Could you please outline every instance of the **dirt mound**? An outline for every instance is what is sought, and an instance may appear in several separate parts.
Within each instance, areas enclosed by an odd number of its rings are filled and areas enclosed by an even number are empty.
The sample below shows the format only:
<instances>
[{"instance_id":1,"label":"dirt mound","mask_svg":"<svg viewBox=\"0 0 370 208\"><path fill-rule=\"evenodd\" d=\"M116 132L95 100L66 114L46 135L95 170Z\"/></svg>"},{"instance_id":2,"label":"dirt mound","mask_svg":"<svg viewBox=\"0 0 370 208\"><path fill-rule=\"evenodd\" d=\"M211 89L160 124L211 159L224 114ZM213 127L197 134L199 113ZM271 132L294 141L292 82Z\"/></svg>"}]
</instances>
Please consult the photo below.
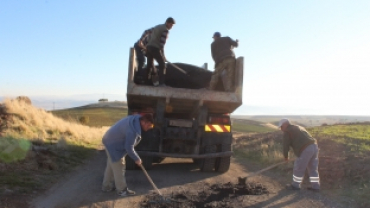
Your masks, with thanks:
<instances>
[{"instance_id":1,"label":"dirt mound","mask_svg":"<svg viewBox=\"0 0 370 208\"><path fill-rule=\"evenodd\" d=\"M257 195L268 194L267 188L260 183L245 183L245 181L239 181L238 185L230 182L222 184L205 184L197 190L184 190L181 192L173 193L169 196L165 196L163 197L156 194L147 195L145 200L141 202L141 206L145 208L180 208L184 207L189 208L193 207L196 208L200 207L219 208L231 208L242 207L244 199L247 195Z\"/></svg>"}]
</instances>

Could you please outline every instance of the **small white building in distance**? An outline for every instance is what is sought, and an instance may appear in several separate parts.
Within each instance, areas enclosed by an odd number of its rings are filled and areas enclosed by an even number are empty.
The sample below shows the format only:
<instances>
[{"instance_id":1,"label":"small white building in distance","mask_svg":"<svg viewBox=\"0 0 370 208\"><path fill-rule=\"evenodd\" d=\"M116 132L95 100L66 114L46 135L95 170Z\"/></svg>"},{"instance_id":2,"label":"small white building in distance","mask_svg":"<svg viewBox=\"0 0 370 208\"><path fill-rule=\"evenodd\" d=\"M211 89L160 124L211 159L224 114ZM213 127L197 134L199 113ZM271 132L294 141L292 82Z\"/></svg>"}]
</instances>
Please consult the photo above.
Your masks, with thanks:
<instances>
[{"instance_id":1,"label":"small white building in distance","mask_svg":"<svg viewBox=\"0 0 370 208\"><path fill-rule=\"evenodd\" d=\"M108 102L108 99L104 98L98 100L99 103L103 103Z\"/></svg>"}]
</instances>

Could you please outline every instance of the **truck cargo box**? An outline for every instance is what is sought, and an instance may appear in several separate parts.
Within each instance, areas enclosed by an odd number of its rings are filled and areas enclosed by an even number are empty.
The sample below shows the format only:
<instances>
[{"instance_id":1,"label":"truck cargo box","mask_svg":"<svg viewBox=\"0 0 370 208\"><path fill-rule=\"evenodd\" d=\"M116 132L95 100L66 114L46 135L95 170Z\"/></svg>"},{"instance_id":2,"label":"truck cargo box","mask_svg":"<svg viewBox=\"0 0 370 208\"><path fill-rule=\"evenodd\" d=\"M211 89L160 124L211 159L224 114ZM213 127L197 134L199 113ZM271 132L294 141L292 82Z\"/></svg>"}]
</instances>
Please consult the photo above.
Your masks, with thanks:
<instances>
[{"instance_id":1,"label":"truck cargo box","mask_svg":"<svg viewBox=\"0 0 370 208\"><path fill-rule=\"evenodd\" d=\"M242 103L243 72L243 57L238 57L236 60L235 83L235 92L214 91L203 89L190 89L166 87L156 87L144 85L139 85L134 83L134 75L137 68L135 53L134 48L130 48L127 91L127 103L129 108L134 109L140 108L142 109L150 107L155 107L159 99L164 99L166 102L166 111L170 111L172 113L189 113L200 106L206 106L209 113L228 114L236 110Z\"/></svg>"}]
</instances>

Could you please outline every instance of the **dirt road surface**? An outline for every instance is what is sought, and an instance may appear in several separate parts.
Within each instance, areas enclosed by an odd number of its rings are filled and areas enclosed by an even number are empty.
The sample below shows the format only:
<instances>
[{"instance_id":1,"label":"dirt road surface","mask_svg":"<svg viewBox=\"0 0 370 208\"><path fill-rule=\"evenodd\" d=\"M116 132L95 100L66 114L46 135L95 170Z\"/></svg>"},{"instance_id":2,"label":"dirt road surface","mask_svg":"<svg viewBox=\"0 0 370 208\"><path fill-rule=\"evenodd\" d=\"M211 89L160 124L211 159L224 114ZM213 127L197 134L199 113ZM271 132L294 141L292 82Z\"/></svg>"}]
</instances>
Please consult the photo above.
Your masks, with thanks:
<instances>
[{"instance_id":1,"label":"dirt road surface","mask_svg":"<svg viewBox=\"0 0 370 208\"><path fill-rule=\"evenodd\" d=\"M101 184L106 161L106 156L104 151L99 151L96 155L82 166L78 168L63 178L44 193L40 195L32 201L31 207L36 208L123 208L128 207L132 208L139 207L146 195L154 192L151 185L141 170L131 170L126 172L127 181L129 188L135 190L137 194L136 196L124 197L117 196L115 192L105 193L101 192ZM223 174L210 172L200 172L196 165L189 159L181 159L167 158L160 164L154 164L153 168L148 172L157 186L164 195L183 190L200 190L206 182L210 184L231 182L237 183L237 176L246 176L258 169L247 163L233 158L231 166L229 171ZM342 207L329 199L322 193L316 193L306 190L297 191L285 190L285 183L289 182L291 177L275 174L273 169L266 175L259 176L251 178L247 181L254 182L259 182L268 188L269 194L259 195L252 195L244 197L243 207L286 207L290 208L297 207Z\"/></svg>"}]
</instances>

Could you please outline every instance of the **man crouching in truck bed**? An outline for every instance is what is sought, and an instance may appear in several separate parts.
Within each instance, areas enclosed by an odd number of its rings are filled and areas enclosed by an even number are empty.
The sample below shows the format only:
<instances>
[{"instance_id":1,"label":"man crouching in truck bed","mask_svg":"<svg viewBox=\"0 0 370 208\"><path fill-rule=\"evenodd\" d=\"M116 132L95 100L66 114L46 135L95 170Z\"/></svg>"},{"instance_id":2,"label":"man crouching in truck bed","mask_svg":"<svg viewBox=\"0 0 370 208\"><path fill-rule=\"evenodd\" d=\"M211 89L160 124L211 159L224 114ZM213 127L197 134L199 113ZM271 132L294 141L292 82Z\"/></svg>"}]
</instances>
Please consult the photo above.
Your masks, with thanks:
<instances>
[{"instance_id":1,"label":"man crouching in truck bed","mask_svg":"<svg viewBox=\"0 0 370 208\"><path fill-rule=\"evenodd\" d=\"M134 148L141 140L141 134L142 130L147 131L153 127L154 120L152 114L146 114L142 115L132 115L122 119L115 124L107 131L103 137L102 141L105 147L106 152L107 156L107 165L105 170L103 182L102 187L102 192L108 192L112 191L116 189L118 196L136 195L134 191L128 189L126 182L125 175L125 171L126 167L125 162L125 156L127 155L133 159L136 164L140 166L142 162L140 158L136 152ZM115 188L113 182L114 180Z\"/></svg>"}]
</instances>

